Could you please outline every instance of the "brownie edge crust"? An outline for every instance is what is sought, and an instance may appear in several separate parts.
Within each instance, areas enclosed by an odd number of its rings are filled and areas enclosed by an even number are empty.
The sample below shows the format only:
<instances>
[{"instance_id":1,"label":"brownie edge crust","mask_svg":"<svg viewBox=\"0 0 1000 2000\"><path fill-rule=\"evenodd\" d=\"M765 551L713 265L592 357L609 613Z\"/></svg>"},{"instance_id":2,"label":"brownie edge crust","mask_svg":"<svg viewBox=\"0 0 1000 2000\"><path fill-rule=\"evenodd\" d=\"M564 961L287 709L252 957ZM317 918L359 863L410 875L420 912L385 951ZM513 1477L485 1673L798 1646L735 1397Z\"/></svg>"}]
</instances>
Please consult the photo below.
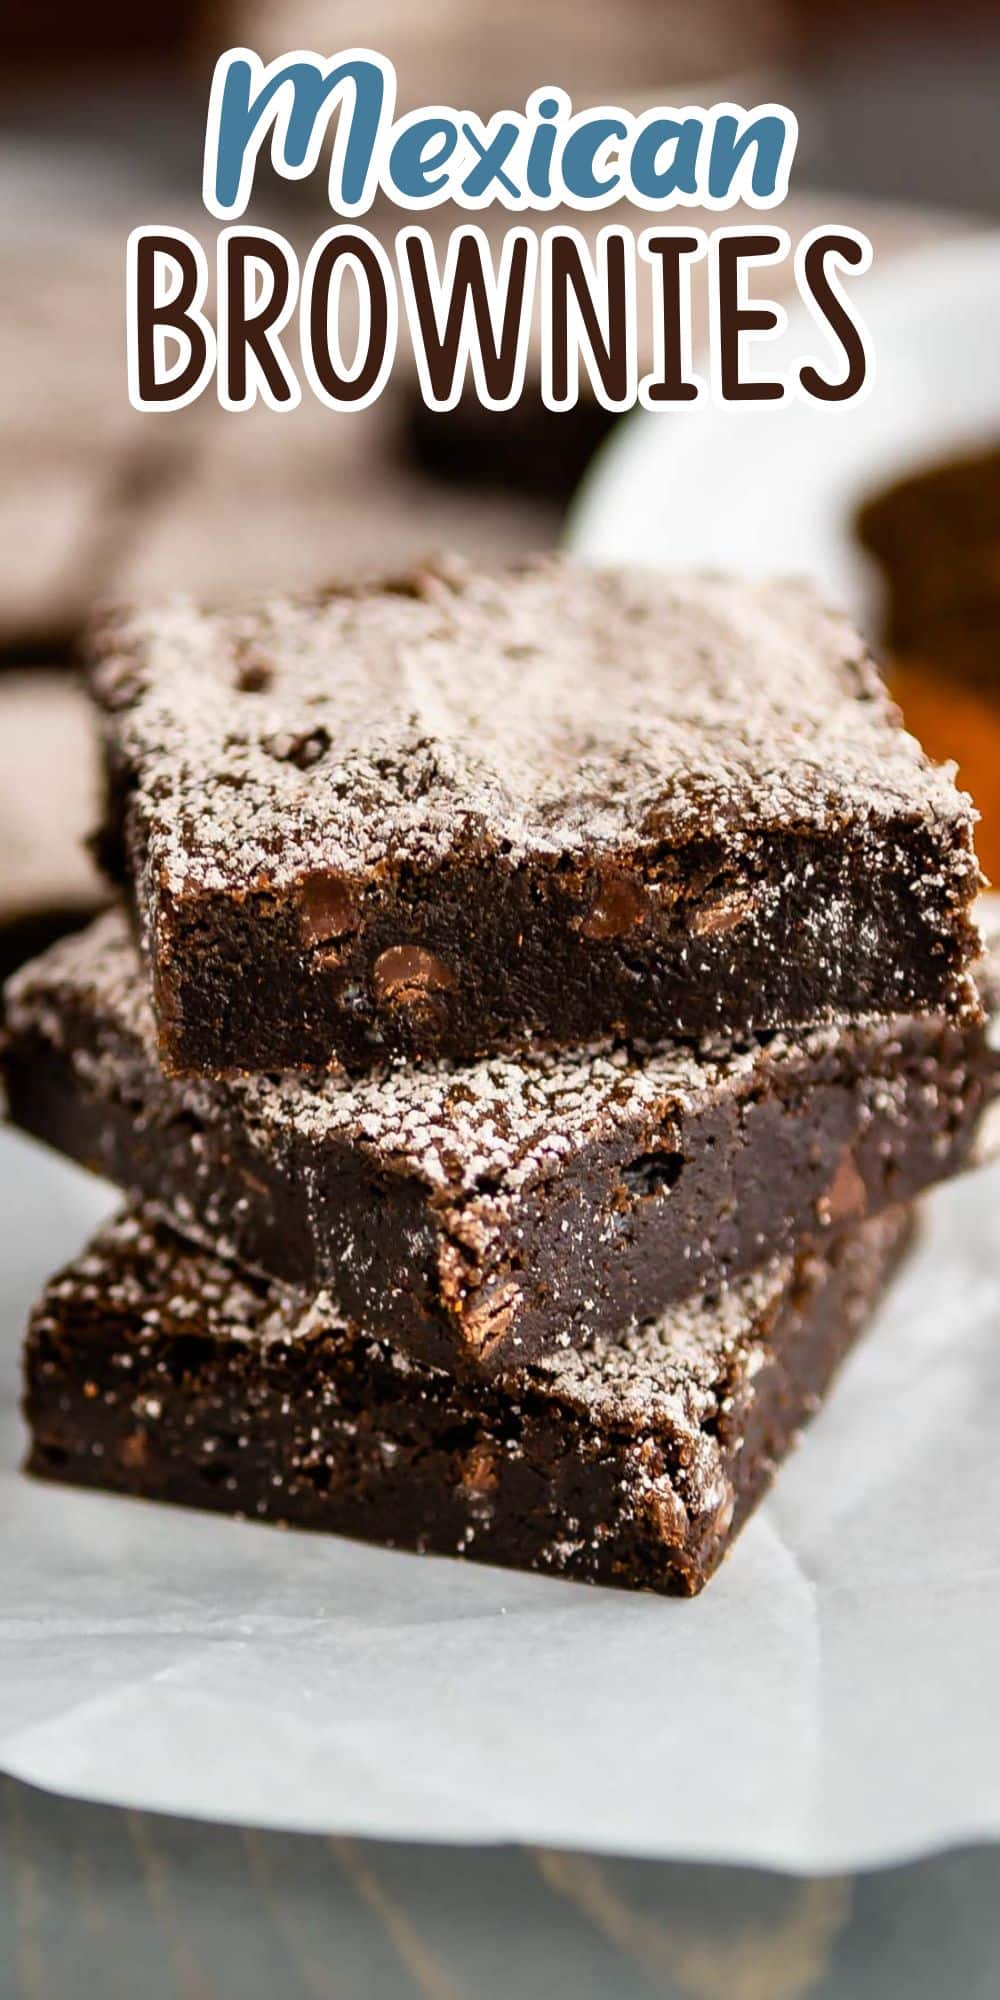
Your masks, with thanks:
<instances>
[{"instance_id":1,"label":"brownie edge crust","mask_svg":"<svg viewBox=\"0 0 1000 2000\"><path fill-rule=\"evenodd\" d=\"M1000 1053L989 1046L1000 990L1000 957L993 953L976 973L987 1017L985 1026L934 1016L860 1022L703 1050L668 1043L642 1057L613 1048L397 1070L383 1077L167 1078L161 1072L141 961L118 911L25 970L6 990L0 1069L13 1121L156 1208L166 1224L223 1258L310 1293L328 1289L343 1315L428 1365L500 1374L550 1348L612 1337L690 1294L751 1270L809 1235L821 1240L850 1223L912 1200L930 1184L977 1161L1000 1084Z\"/></svg>"},{"instance_id":2,"label":"brownie edge crust","mask_svg":"<svg viewBox=\"0 0 1000 2000\"><path fill-rule=\"evenodd\" d=\"M27 1469L40 1477L353 1536L388 1546L462 1556L594 1582L692 1596L705 1584L824 1393L839 1362L866 1323L908 1239L910 1213L898 1209L842 1235L820 1253L809 1249L635 1330L624 1345L564 1354L472 1391L339 1320L328 1303L241 1276L185 1244L139 1210L123 1212L46 1290L32 1318L26 1350L25 1414L32 1435Z\"/></svg>"},{"instance_id":3,"label":"brownie edge crust","mask_svg":"<svg viewBox=\"0 0 1000 2000\"><path fill-rule=\"evenodd\" d=\"M962 1008L972 1002L966 974L979 945L969 911L978 883L970 804L905 731L860 638L801 585L587 567L553 559L498 573L440 564L392 585L268 605L255 615L206 614L185 603L123 615L104 630L90 683L101 714L109 786L105 858L129 885L150 962L162 1059L172 1071L216 1074L343 1065L361 1071L393 1055L466 1059L530 1045L571 1046L610 1033L643 1040L793 1026L866 1013Z\"/></svg>"}]
</instances>

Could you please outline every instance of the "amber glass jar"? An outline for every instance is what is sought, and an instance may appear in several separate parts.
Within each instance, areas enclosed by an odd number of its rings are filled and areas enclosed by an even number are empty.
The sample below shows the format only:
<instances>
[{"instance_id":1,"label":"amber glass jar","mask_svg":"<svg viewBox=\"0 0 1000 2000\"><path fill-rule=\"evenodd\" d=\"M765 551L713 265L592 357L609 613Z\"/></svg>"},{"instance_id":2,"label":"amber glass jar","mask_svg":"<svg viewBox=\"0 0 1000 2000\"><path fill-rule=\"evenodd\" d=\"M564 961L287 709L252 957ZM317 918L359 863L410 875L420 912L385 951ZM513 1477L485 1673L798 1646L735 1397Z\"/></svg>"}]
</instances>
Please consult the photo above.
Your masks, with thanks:
<instances>
[{"instance_id":1,"label":"amber glass jar","mask_svg":"<svg viewBox=\"0 0 1000 2000\"><path fill-rule=\"evenodd\" d=\"M971 793L982 815L977 844L984 872L1000 886L1000 448L992 445L971 454L920 470L872 497L858 513L858 538L880 567L886 591L884 639L889 661L888 678L908 725L934 757L956 759L963 787Z\"/></svg>"}]
</instances>

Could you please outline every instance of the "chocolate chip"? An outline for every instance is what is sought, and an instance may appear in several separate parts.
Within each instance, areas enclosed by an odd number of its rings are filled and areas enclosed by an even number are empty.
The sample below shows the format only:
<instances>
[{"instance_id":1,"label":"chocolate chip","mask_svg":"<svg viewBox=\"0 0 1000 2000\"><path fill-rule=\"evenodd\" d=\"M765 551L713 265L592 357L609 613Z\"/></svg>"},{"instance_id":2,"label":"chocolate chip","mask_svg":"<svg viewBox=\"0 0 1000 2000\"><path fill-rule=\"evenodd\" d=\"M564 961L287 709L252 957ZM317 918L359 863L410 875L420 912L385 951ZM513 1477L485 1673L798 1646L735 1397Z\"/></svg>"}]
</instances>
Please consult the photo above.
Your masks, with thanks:
<instances>
[{"instance_id":1,"label":"chocolate chip","mask_svg":"<svg viewBox=\"0 0 1000 2000\"><path fill-rule=\"evenodd\" d=\"M461 1463L461 1485L466 1496L471 1499L483 1499L495 1492L498 1484L498 1475L496 1453L485 1443L476 1443L466 1454Z\"/></svg>"},{"instance_id":2,"label":"chocolate chip","mask_svg":"<svg viewBox=\"0 0 1000 2000\"><path fill-rule=\"evenodd\" d=\"M427 572L416 566L410 571L385 578L380 587L383 595L415 601L423 601L427 593Z\"/></svg>"},{"instance_id":3,"label":"chocolate chip","mask_svg":"<svg viewBox=\"0 0 1000 2000\"><path fill-rule=\"evenodd\" d=\"M307 731L296 733L285 731L265 739L264 747L277 761L290 764L303 771L312 767L322 760L330 750L332 741L329 731L322 725Z\"/></svg>"},{"instance_id":4,"label":"chocolate chip","mask_svg":"<svg viewBox=\"0 0 1000 2000\"><path fill-rule=\"evenodd\" d=\"M503 1338L508 1334L518 1306L519 1288L515 1281L510 1281L490 1290L485 1298L480 1297L475 1304L466 1306L464 1331L469 1342L483 1357Z\"/></svg>"},{"instance_id":5,"label":"chocolate chip","mask_svg":"<svg viewBox=\"0 0 1000 2000\"><path fill-rule=\"evenodd\" d=\"M647 911L647 897L641 885L623 876L609 875L601 880L595 899L588 914L580 923L580 935L592 939L610 939L626 935L642 921Z\"/></svg>"},{"instance_id":6,"label":"chocolate chip","mask_svg":"<svg viewBox=\"0 0 1000 2000\"><path fill-rule=\"evenodd\" d=\"M434 958L434 952L425 952L420 944L391 944L374 963L372 970L372 984L379 1006L423 1006L435 994L443 994L454 986L454 975L441 958Z\"/></svg>"},{"instance_id":7,"label":"chocolate chip","mask_svg":"<svg viewBox=\"0 0 1000 2000\"><path fill-rule=\"evenodd\" d=\"M683 1155L673 1151L654 1151L639 1156L622 1169L622 1181L629 1193L642 1199L668 1191L675 1186L684 1165Z\"/></svg>"},{"instance_id":8,"label":"chocolate chip","mask_svg":"<svg viewBox=\"0 0 1000 2000\"><path fill-rule=\"evenodd\" d=\"M867 1189L850 1151L846 1149L827 1188L817 1203L817 1217L825 1227L863 1216L867 1208Z\"/></svg>"},{"instance_id":9,"label":"chocolate chip","mask_svg":"<svg viewBox=\"0 0 1000 2000\"><path fill-rule=\"evenodd\" d=\"M671 1484L668 1478L664 1476L648 1489L642 1502L642 1511L651 1522L657 1534L666 1545L682 1544L689 1527L689 1517L683 1501Z\"/></svg>"},{"instance_id":10,"label":"chocolate chip","mask_svg":"<svg viewBox=\"0 0 1000 2000\"><path fill-rule=\"evenodd\" d=\"M360 929L361 915L355 891L349 883L335 874L320 871L304 879L298 887L298 912L300 932L304 943L309 947L341 943Z\"/></svg>"},{"instance_id":11,"label":"chocolate chip","mask_svg":"<svg viewBox=\"0 0 1000 2000\"><path fill-rule=\"evenodd\" d=\"M709 902L695 905L689 918L690 928L697 936L711 936L722 935L737 927L750 915L754 907L754 897L748 889L741 888L729 891Z\"/></svg>"},{"instance_id":12,"label":"chocolate chip","mask_svg":"<svg viewBox=\"0 0 1000 2000\"><path fill-rule=\"evenodd\" d=\"M240 655L236 680L236 687L239 692L250 694L262 693L271 685L274 677L274 671L272 663L249 647L245 652Z\"/></svg>"}]
</instances>

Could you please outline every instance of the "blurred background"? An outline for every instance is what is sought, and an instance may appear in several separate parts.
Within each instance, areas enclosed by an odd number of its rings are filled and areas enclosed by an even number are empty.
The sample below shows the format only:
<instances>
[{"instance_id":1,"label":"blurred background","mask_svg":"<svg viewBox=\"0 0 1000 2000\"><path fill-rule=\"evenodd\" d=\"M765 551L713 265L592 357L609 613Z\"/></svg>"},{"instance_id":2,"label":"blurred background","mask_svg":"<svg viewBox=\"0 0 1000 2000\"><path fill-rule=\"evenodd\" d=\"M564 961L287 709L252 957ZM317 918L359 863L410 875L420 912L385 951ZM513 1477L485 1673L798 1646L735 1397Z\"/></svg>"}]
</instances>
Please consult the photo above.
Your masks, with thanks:
<instances>
[{"instance_id":1,"label":"blurred background","mask_svg":"<svg viewBox=\"0 0 1000 2000\"><path fill-rule=\"evenodd\" d=\"M125 0L7 0L0 29L0 445L5 461L0 507L0 973L92 909L102 891L79 843L90 814L91 751L74 675L94 605L109 598L185 590L211 601L317 586L339 575L393 570L442 546L500 560L559 542L571 498L612 420L591 400L560 417L544 411L534 383L517 411L497 419L467 400L448 416L428 414L402 356L389 393L369 412L339 416L308 399L293 416L221 413L209 393L184 413L139 416L126 402L123 340L124 236L136 221L185 225L210 243L215 229L198 201L204 120L212 66L223 47L247 43L266 57L294 47L378 46L395 59L403 107L439 98L486 112L555 80L581 103L784 99L796 110L802 136L783 222L794 238L818 220L848 220L871 232L879 267L917 247L989 225L1000 203L996 110L1000 77L1000 9L996 5L790 0L558 0L279 0L180 0L170 8L137 7ZM930 479L873 501L857 531L886 579L880 637L906 710L936 753L959 755L986 810L983 857L1000 874L992 790L997 781L994 637L1000 625L1000 464L986 435L972 464L929 466ZM322 183L292 187L272 180L250 213L305 244L326 221Z\"/></svg>"}]
</instances>

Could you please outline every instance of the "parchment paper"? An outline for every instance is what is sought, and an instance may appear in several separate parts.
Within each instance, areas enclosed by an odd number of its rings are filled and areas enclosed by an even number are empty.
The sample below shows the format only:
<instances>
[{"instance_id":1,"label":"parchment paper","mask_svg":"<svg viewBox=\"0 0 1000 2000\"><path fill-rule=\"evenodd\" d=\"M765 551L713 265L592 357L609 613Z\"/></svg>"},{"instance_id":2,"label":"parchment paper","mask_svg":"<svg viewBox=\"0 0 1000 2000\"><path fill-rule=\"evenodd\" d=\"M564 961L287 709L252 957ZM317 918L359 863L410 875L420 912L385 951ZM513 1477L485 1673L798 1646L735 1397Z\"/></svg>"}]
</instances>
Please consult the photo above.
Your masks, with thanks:
<instances>
[{"instance_id":1,"label":"parchment paper","mask_svg":"<svg viewBox=\"0 0 1000 2000\"><path fill-rule=\"evenodd\" d=\"M115 1196L10 1133L0 1133L2 1427L0 1431L0 1767L34 1783L93 1799L278 1827L432 1840L537 1842L642 1855L722 1859L812 1871L860 1867L1000 1831L1000 1264L997 1168L939 1192L927 1206L923 1243L775 1490L701 1600L675 1603L429 1559L31 1484L16 1471L23 1443L15 1410L18 1343L28 1302L52 1268L75 1252Z\"/></svg>"}]
</instances>

